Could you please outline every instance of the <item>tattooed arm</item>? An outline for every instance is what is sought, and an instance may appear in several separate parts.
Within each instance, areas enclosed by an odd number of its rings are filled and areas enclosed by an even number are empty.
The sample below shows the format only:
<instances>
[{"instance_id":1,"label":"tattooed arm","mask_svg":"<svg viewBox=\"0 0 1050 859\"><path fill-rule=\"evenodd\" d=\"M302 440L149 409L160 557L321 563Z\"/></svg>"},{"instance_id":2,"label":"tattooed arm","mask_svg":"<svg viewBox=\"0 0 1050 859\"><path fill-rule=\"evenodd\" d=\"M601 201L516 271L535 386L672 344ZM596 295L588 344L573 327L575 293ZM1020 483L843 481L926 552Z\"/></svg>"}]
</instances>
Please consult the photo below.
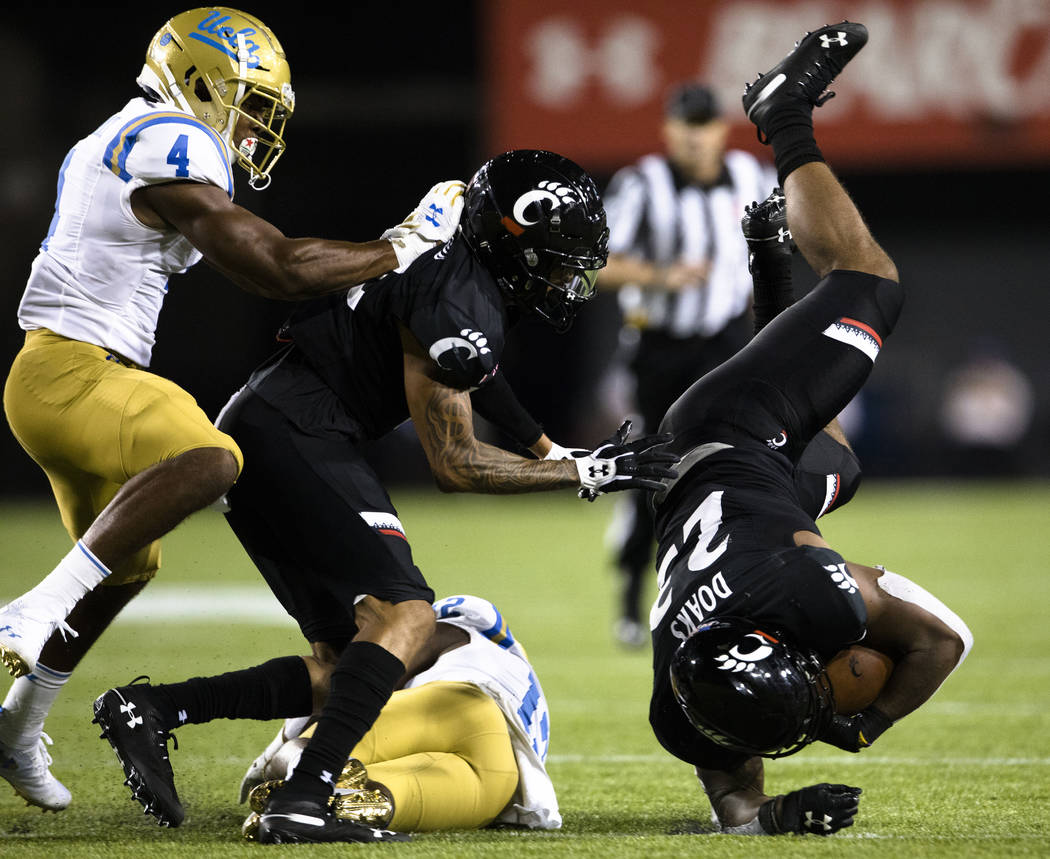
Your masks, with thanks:
<instances>
[{"instance_id":1,"label":"tattooed arm","mask_svg":"<svg viewBox=\"0 0 1050 859\"><path fill-rule=\"evenodd\" d=\"M475 437L471 402L469 392L449 387L433 378L434 365L414 337L402 328L405 393L411 416L439 489L446 492L470 492L504 494L579 487L579 478L576 466L571 460L552 461L527 459L480 441Z\"/></svg>"}]
</instances>

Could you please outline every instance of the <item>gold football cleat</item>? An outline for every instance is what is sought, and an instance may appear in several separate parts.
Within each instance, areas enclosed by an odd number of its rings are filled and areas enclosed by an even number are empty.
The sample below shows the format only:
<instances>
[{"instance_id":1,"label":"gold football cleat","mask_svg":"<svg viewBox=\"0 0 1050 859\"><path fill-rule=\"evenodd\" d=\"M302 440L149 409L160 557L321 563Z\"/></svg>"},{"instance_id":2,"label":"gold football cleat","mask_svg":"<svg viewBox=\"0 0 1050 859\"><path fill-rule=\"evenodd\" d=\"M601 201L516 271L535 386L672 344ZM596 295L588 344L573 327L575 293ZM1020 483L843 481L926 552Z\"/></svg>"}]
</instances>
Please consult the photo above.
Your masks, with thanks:
<instances>
[{"instance_id":1,"label":"gold football cleat","mask_svg":"<svg viewBox=\"0 0 1050 859\"><path fill-rule=\"evenodd\" d=\"M271 795L275 790L284 784L284 780L269 780L259 784L250 791L248 799L251 810L256 813L262 814Z\"/></svg>"},{"instance_id":2,"label":"gold football cleat","mask_svg":"<svg viewBox=\"0 0 1050 859\"><path fill-rule=\"evenodd\" d=\"M348 760L335 784L336 789L342 788L350 790L365 788L368 777L367 770L362 762L351 757Z\"/></svg>"},{"instance_id":3,"label":"gold football cleat","mask_svg":"<svg viewBox=\"0 0 1050 859\"><path fill-rule=\"evenodd\" d=\"M248 816L242 824L241 831L243 838L248 841L255 841L260 821L260 815L253 811Z\"/></svg>"},{"instance_id":4,"label":"gold football cleat","mask_svg":"<svg viewBox=\"0 0 1050 859\"><path fill-rule=\"evenodd\" d=\"M392 800L380 789L364 789L344 790L338 789L330 802L330 807L337 818L359 823L376 828L386 828L392 820L394 808Z\"/></svg>"}]
</instances>

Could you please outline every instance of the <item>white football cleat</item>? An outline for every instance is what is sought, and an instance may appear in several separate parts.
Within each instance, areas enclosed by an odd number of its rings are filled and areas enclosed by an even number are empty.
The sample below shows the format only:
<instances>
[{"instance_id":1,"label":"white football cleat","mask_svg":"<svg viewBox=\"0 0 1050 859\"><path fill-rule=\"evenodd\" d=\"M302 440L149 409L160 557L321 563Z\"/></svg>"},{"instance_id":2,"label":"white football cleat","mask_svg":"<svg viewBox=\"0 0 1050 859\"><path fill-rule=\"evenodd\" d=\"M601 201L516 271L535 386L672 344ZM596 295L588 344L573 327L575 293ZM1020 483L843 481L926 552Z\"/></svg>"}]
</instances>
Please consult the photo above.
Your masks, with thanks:
<instances>
[{"instance_id":1,"label":"white football cleat","mask_svg":"<svg viewBox=\"0 0 1050 859\"><path fill-rule=\"evenodd\" d=\"M65 638L67 634L77 638L77 633L63 620L43 617L25 600L19 598L0 609L0 661L15 678L33 673L42 648L57 628Z\"/></svg>"},{"instance_id":2,"label":"white football cleat","mask_svg":"<svg viewBox=\"0 0 1050 859\"><path fill-rule=\"evenodd\" d=\"M18 795L25 799L27 803L48 810L56 812L63 810L70 804L71 795L68 789L52 775L49 768L53 760L45 745L53 744L51 738L43 732L38 742L27 750L11 749L0 744L0 777L8 781Z\"/></svg>"}]
</instances>

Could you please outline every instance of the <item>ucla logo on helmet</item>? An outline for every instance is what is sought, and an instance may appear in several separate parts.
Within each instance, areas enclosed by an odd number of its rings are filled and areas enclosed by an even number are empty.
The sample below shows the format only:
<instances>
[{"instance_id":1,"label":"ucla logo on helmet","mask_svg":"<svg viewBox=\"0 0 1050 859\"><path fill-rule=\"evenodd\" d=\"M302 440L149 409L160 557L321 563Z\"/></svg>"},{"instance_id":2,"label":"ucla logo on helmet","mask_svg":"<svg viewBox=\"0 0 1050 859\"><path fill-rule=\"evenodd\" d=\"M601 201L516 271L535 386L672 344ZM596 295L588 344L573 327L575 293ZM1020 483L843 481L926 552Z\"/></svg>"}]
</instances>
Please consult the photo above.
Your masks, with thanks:
<instances>
[{"instance_id":1,"label":"ucla logo on helmet","mask_svg":"<svg viewBox=\"0 0 1050 859\"><path fill-rule=\"evenodd\" d=\"M228 24L232 17L215 10L210 10L205 18L197 26L197 32L190 33L189 37L214 47L235 60L238 60L238 35L242 36L248 55L246 63L248 68L257 68L260 63L258 53L261 47L249 37L257 35L257 30L249 25L238 30Z\"/></svg>"}]
</instances>

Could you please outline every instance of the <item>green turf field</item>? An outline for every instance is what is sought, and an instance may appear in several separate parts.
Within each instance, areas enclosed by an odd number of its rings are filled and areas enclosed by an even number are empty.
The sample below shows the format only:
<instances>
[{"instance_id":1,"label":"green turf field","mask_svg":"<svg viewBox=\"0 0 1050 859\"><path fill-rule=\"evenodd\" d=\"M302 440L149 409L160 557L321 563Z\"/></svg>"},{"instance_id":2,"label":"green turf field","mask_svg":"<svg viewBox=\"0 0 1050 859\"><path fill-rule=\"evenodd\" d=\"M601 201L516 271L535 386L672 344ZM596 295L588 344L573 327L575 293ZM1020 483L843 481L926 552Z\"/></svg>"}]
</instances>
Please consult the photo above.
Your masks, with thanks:
<instances>
[{"instance_id":1,"label":"green turf field","mask_svg":"<svg viewBox=\"0 0 1050 859\"><path fill-rule=\"evenodd\" d=\"M611 642L615 582L602 541L613 508L610 497L585 505L570 495L515 498L450 497L421 491L393 491L419 563L439 596L468 591L494 600L527 648L551 703L552 737L549 768L559 793L565 827L552 833L491 831L420 835L410 844L348 848L419 857L570 855L575 856L885 856L932 857L1050 855L1050 485L868 484L850 505L821 524L827 539L849 559L885 565L925 585L968 621L977 641L972 655L931 701L858 756L818 744L767 767L767 791L781 792L825 780L864 787L857 825L831 838L747 839L712 835L707 804L688 766L661 752L645 719L650 681L647 652L623 652ZM179 730L180 749L171 756L188 818L179 830L159 829L131 799L115 756L90 723L91 702L101 691L145 673L160 682L228 670L303 649L296 630L274 610L264 587L218 514L201 513L165 540L164 571L91 653L61 696L46 729L55 740L53 771L75 794L72 806L57 816L26 807L0 782L0 856L201 857L246 855L270 849L238 841L245 809L235 801L242 772L273 734L278 724L221 722ZM0 504L1 601L36 583L68 546L50 505ZM295 847L295 856L336 855L348 847ZM171 611L173 605L198 614L196 619Z\"/></svg>"}]
</instances>

